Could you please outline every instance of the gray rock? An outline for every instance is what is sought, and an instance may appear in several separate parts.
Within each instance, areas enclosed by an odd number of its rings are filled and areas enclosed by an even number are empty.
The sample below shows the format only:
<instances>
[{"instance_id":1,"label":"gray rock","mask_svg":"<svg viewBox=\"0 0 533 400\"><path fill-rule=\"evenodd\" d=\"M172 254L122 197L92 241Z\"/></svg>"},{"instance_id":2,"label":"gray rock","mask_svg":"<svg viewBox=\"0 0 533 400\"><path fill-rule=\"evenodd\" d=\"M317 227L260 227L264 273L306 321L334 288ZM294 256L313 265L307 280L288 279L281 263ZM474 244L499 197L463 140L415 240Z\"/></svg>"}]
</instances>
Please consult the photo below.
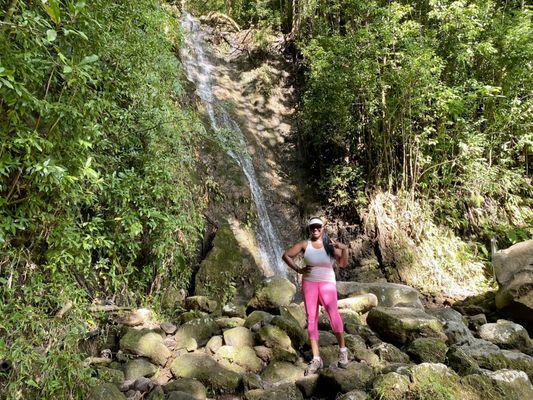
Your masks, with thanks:
<instances>
[{"instance_id":1,"label":"gray rock","mask_svg":"<svg viewBox=\"0 0 533 400\"><path fill-rule=\"evenodd\" d=\"M365 392L361 390L353 390L338 397L337 400L366 400L370 399L369 395Z\"/></svg>"},{"instance_id":2,"label":"gray rock","mask_svg":"<svg viewBox=\"0 0 533 400\"><path fill-rule=\"evenodd\" d=\"M367 319L368 325L384 339L391 342L402 344L420 337L435 337L445 340L446 336L443 330L443 323L438 319L416 308L396 307L376 307L369 311Z\"/></svg>"},{"instance_id":3,"label":"gray rock","mask_svg":"<svg viewBox=\"0 0 533 400\"><path fill-rule=\"evenodd\" d=\"M479 326L483 325L487 323L487 319L485 315L485 314L480 313L482 314L478 314L471 316L468 317L468 324L470 329L476 332L478 331Z\"/></svg>"},{"instance_id":4,"label":"gray rock","mask_svg":"<svg viewBox=\"0 0 533 400\"><path fill-rule=\"evenodd\" d=\"M215 311L218 306L218 302L210 299L206 296L195 295L197 296L193 296L187 297L184 301L184 307L188 310L197 310L202 311L207 313L211 313Z\"/></svg>"},{"instance_id":5,"label":"gray rock","mask_svg":"<svg viewBox=\"0 0 533 400\"><path fill-rule=\"evenodd\" d=\"M189 394L189 393L178 391L174 391L167 394L169 395L166 396L166 400L195 400L195 397Z\"/></svg>"},{"instance_id":6,"label":"gray rock","mask_svg":"<svg viewBox=\"0 0 533 400\"><path fill-rule=\"evenodd\" d=\"M163 390L161 386L155 386L153 390L150 392L146 398L146 400L165 400L165 395Z\"/></svg>"},{"instance_id":7,"label":"gray rock","mask_svg":"<svg viewBox=\"0 0 533 400\"><path fill-rule=\"evenodd\" d=\"M223 344L223 337L219 335L217 335L210 338L205 347L211 354L214 354Z\"/></svg>"},{"instance_id":8,"label":"gray rock","mask_svg":"<svg viewBox=\"0 0 533 400\"><path fill-rule=\"evenodd\" d=\"M311 375L305 376L296 380L295 383L306 399L310 397L316 393L318 386L318 382L319 374L313 374Z\"/></svg>"},{"instance_id":9,"label":"gray rock","mask_svg":"<svg viewBox=\"0 0 533 400\"><path fill-rule=\"evenodd\" d=\"M356 312L361 313L365 313L374 307L378 306L378 299L376 295L372 293L366 293L364 294L356 295L346 298L338 300L338 309L349 309Z\"/></svg>"},{"instance_id":10,"label":"gray rock","mask_svg":"<svg viewBox=\"0 0 533 400\"><path fill-rule=\"evenodd\" d=\"M393 400L405 398L409 390L410 381L409 377L395 372L391 372L386 374L378 376L374 381L372 391L375 397L384 400Z\"/></svg>"},{"instance_id":11,"label":"gray rock","mask_svg":"<svg viewBox=\"0 0 533 400\"><path fill-rule=\"evenodd\" d=\"M392 344L383 342L371 348L372 351L377 354L381 362L392 363L409 363L410 361L409 356Z\"/></svg>"},{"instance_id":12,"label":"gray rock","mask_svg":"<svg viewBox=\"0 0 533 400\"><path fill-rule=\"evenodd\" d=\"M261 377L264 382L271 384L282 382L294 382L304 376L304 369L294 365L294 364L282 361L273 361L261 372Z\"/></svg>"},{"instance_id":13,"label":"gray rock","mask_svg":"<svg viewBox=\"0 0 533 400\"><path fill-rule=\"evenodd\" d=\"M250 346L229 346L225 345L218 349L214 357L218 361L227 368L238 373L251 372L258 373L263 367L261 360Z\"/></svg>"},{"instance_id":14,"label":"gray rock","mask_svg":"<svg viewBox=\"0 0 533 400\"><path fill-rule=\"evenodd\" d=\"M140 377L135 380L135 381L133 385L133 389L142 393L146 393L150 391L154 388L155 384L151 379L144 377Z\"/></svg>"},{"instance_id":15,"label":"gray rock","mask_svg":"<svg viewBox=\"0 0 533 400\"><path fill-rule=\"evenodd\" d=\"M323 369L319 371L321 391L325 390L328 397L332 393L340 392L345 393L357 389L363 389L373 380L374 376L372 368L363 363L350 363L346 369Z\"/></svg>"},{"instance_id":16,"label":"gray rock","mask_svg":"<svg viewBox=\"0 0 533 400\"><path fill-rule=\"evenodd\" d=\"M300 328L305 329L307 324L307 319L304 306L298 304L292 303L287 306L283 306L279 307L279 312L282 317L289 316L289 315L297 321L300 326Z\"/></svg>"},{"instance_id":17,"label":"gray rock","mask_svg":"<svg viewBox=\"0 0 533 400\"><path fill-rule=\"evenodd\" d=\"M166 333L169 334L174 334L177 328L176 325L173 324L168 322L164 322L160 324L161 329Z\"/></svg>"},{"instance_id":18,"label":"gray rock","mask_svg":"<svg viewBox=\"0 0 533 400\"><path fill-rule=\"evenodd\" d=\"M526 329L522 326L513 322L504 320L498 320L497 323L489 323L482 325L478 328L478 333L481 338L489 341L497 345L501 348L510 349L517 349L523 351L531 348L532 342Z\"/></svg>"},{"instance_id":19,"label":"gray rock","mask_svg":"<svg viewBox=\"0 0 533 400\"><path fill-rule=\"evenodd\" d=\"M431 363L444 363L446 359L446 355L448 348L443 340L433 338L417 338L408 345L407 353L415 362L420 363L428 362Z\"/></svg>"},{"instance_id":20,"label":"gray rock","mask_svg":"<svg viewBox=\"0 0 533 400\"><path fill-rule=\"evenodd\" d=\"M232 303L228 303L223 306L222 311L222 315L230 317L246 318L246 308L244 305L240 305Z\"/></svg>"},{"instance_id":21,"label":"gray rock","mask_svg":"<svg viewBox=\"0 0 533 400\"><path fill-rule=\"evenodd\" d=\"M286 315L284 316L276 316L271 320L271 324L278 327L282 330L287 333L291 340L292 344L295 348L300 349L307 343L307 333L294 318L290 315Z\"/></svg>"},{"instance_id":22,"label":"gray rock","mask_svg":"<svg viewBox=\"0 0 533 400\"><path fill-rule=\"evenodd\" d=\"M393 307L400 303L409 304L415 308L423 309L419 292L415 289L409 286L399 284L383 282L366 283L360 282L349 282L337 281L337 289L340 297L347 297L369 293L373 293L377 297L379 306L384 307Z\"/></svg>"},{"instance_id":23,"label":"gray rock","mask_svg":"<svg viewBox=\"0 0 533 400\"><path fill-rule=\"evenodd\" d=\"M256 310L251 313L245 320L244 327L251 329L253 331L258 331L262 327L270 323L274 316L271 314L260 310Z\"/></svg>"},{"instance_id":24,"label":"gray rock","mask_svg":"<svg viewBox=\"0 0 533 400\"><path fill-rule=\"evenodd\" d=\"M272 325L266 325L259 330L258 333L260 339L267 347L284 349L293 352L292 342L290 338L285 331L276 326Z\"/></svg>"},{"instance_id":25,"label":"gray rock","mask_svg":"<svg viewBox=\"0 0 533 400\"><path fill-rule=\"evenodd\" d=\"M432 309L426 310L426 313L435 317L444 323L444 332L447 337L446 343L449 345L455 345L453 344L461 345L473 342L475 338L464 322L463 317L459 312L451 308L440 308L436 309Z\"/></svg>"}]
</instances>

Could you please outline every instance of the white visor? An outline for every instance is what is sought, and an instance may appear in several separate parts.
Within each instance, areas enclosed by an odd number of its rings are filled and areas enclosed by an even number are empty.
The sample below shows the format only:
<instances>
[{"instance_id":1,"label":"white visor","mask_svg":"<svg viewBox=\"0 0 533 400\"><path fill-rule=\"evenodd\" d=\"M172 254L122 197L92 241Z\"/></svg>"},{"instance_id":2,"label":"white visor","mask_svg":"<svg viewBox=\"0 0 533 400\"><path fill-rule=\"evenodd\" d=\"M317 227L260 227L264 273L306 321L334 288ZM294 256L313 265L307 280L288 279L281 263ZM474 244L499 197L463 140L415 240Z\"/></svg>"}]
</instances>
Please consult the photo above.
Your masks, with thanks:
<instances>
[{"instance_id":1,"label":"white visor","mask_svg":"<svg viewBox=\"0 0 533 400\"><path fill-rule=\"evenodd\" d=\"M313 218L309 220L308 225L308 226L315 225L323 225L323 221L319 218Z\"/></svg>"}]
</instances>

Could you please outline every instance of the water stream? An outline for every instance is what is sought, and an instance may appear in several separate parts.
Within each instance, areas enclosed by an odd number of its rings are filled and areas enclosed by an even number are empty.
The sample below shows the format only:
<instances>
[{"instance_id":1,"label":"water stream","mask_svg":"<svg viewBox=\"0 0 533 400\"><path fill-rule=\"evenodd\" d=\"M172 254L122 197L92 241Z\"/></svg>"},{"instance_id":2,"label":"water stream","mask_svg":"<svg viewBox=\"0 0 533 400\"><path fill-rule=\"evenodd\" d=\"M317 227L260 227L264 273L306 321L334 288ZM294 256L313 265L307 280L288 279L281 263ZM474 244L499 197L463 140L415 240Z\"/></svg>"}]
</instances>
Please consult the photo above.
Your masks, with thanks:
<instances>
[{"instance_id":1,"label":"water stream","mask_svg":"<svg viewBox=\"0 0 533 400\"><path fill-rule=\"evenodd\" d=\"M264 199L263 192L258 182L251 158L247 150L247 145L243 134L238 124L233 119L220 101L213 95L213 65L210 61L205 45L204 35L197 20L188 13L183 11L182 22L182 27L185 33L184 42L180 54L188 79L195 84L197 94L200 98L208 114L211 126L222 146L227 149L228 154L240 167L247 178L258 215L258 230L256 234L263 263L262 267L267 271L271 270L276 275L286 275L286 268L281 260L282 250L278 236L271 222Z\"/></svg>"}]
</instances>

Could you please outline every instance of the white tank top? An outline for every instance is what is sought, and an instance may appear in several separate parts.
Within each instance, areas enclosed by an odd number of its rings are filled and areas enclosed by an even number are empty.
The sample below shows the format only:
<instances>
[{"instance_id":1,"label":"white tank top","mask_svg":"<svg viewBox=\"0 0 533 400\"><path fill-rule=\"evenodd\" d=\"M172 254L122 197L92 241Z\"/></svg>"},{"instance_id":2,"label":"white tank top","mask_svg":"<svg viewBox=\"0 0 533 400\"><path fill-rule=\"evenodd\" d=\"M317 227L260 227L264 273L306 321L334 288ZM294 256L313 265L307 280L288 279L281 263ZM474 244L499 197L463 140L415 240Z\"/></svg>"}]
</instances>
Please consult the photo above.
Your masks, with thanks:
<instances>
[{"instance_id":1,"label":"white tank top","mask_svg":"<svg viewBox=\"0 0 533 400\"><path fill-rule=\"evenodd\" d=\"M310 240L308 240L304 255L304 260L305 264L311 266L311 272L303 274L302 279L307 281L318 282L336 282L335 277L335 273L333 267L334 258L330 257L326 252L324 246L317 249L313 247Z\"/></svg>"}]
</instances>

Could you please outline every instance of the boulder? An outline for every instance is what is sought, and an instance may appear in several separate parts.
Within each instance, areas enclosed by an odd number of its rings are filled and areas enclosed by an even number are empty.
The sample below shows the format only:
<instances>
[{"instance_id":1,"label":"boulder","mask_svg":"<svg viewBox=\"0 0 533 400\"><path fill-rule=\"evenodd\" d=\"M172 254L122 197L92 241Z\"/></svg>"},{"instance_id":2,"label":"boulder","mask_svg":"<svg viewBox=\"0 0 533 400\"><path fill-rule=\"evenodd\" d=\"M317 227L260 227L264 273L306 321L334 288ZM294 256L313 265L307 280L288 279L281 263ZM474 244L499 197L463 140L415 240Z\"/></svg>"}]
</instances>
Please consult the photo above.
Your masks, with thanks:
<instances>
[{"instance_id":1,"label":"boulder","mask_svg":"<svg viewBox=\"0 0 533 400\"><path fill-rule=\"evenodd\" d=\"M469 399L474 395L473 391L461 385L460 378L453 370L449 369L446 365L438 363L422 363L409 368L409 372L412 383L409 388L410 394L413 398L421 398L460 399Z\"/></svg>"},{"instance_id":2,"label":"boulder","mask_svg":"<svg viewBox=\"0 0 533 400\"><path fill-rule=\"evenodd\" d=\"M247 305L254 309L268 310L277 309L281 306L288 306L291 302L296 292L296 286L286 278L279 276L273 276L265 280L261 288L256 291L254 296Z\"/></svg>"},{"instance_id":3,"label":"boulder","mask_svg":"<svg viewBox=\"0 0 533 400\"><path fill-rule=\"evenodd\" d=\"M216 322L220 329L224 330L227 329L244 326L244 324L245 320L243 318L235 317L221 317L216 319Z\"/></svg>"},{"instance_id":4,"label":"boulder","mask_svg":"<svg viewBox=\"0 0 533 400\"><path fill-rule=\"evenodd\" d=\"M473 342L475 338L465 323L461 314L456 310L446 307L448 308L427 309L426 313L435 317L443 322L444 332L447 337L446 343L449 345L455 344L460 345Z\"/></svg>"},{"instance_id":5,"label":"boulder","mask_svg":"<svg viewBox=\"0 0 533 400\"><path fill-rule=\"evenodd\" d=\"M318 382L319 374L310 374L312 375L305 376L296 380L295 383L298 388L302 393L305 398L309 398L313 396L313 395L317 390L318 386Z\"/></svg>"},{"instance_id":6,"label":"boulder","mask_svg":"<svg viewBox=\"0 0 533 400\"><path fill-rule=\"evenodd\" d=\"M395 372L391 372L378 376L373 383L372 392L377 399L384 400L400 400L406 398L409 391L410 380L408 376L402 375Z\"/></svg>"},{"instance_id":7,"label":"boulder","mask_svg":"<svg viewBox=\"0 0 533 400\"><path fill-rule=\"evenodd\" d=\"M258 373L263 367L261 360L250 346L238 346L240 347L224 345L220 347L215 354L215 359L221 363L225 367L238 373L251 372Z\"/></svg>"},{"instance_id":8,"label":"boulder","mask_svg":"<svg viewBox=\"0 0 533 400\"><path fill-rule=\"evenodd\" d=\"M302 329L306 328L307 323L307 319L305 309L302 305L292 303L287 306L283 306L279 307L279 312L282 317L286 317L290 315L290 316L296 320Z\"/></svg>"},{"instance_id":9,"label":"boulder","mask_svg":"<svg viewBox=\"0 0 533 400\"><path fill-rule=\"evenodd\" d=\"M374 294L377 298L379 307L393 307L399 304L404 305L409 304L411 307L423 309L420 299L420 295L418 291L410 286L399 284L384 282L374 282L370 283L356 282L351 282L337 281L337 289L338 293L341 298L348 297L370 293Z\"/></svg>"},{"instance_id":10,"label":"boulder","mask_svg":"<svg viewBox=\"0 0 533 400\"><path fill-rule=\"evenodd\" d=\"M125 335L120 339L120 348L124 351L128 351L137 355L147 357L159 365L165 365L171 354L170 350L163 344L163 336L147 328L138 330L136 329L128 329Z\"/></svg>"},{"instance_id":11,"label":"boulder","mask_svg":"<svg viewBox=\"0 0 533 400\"><path fill-rule=\"evenodd\" d=\"M124 366L124 376L126 380L135 380L140 377L148 377L152 376L157 372L158 368L153 364L146 360L142 358L138 358L128 361Z\"/></svg>"},{"instance_id":12,"label":"boulder","mask_svg":"<svg viewBox=\"0 0 533 400\"><path fill-rule=\"evenodd\" d=\"M248 246L228 223L222 223L216 233L212 248L200 265L199 269L195 277L195 294L207 296L212 299L225 299L224 303L228 302L235 303L242 301L247 301L253 296L255 288L260 286L263 276Z\"/></svg>"},{"instance_id":13,"label":"boulder","mask_svg":"<svg viewBox=\"0 0 533 400\"><path fill-rule=\"evenodd\" d=\"M212 300L205 296L196 295L188 297L184 301L184 307L189 311L193 310L197 310L202 311L208 313L212 313L217 309L218 305L217 301Z\"/></svg>"},{"instance_id":14,"label":"boulder","mask_svg":"<svg viewBox=\"0 0 533 400\"><path fill-rule=\"evenodd\" d=\"M217 335L210 338L205 347L211 354L213 354L224 344L223 337L219 335Z\"/></svg>"},{"instance_id":15,"label":"boulder","mask_svg":"<svg viewBox=\"0 0 533 400\"><path fill-rule=\"evenodd\" d=\"M96 370L97 370L98 379L99 377L103 381L110 382L118 386L119 386L123 383L125 379L125 375L123 371L118 369L105 367L103 366L98 366Z\"/></svg>"},{"instance_id":16,"label":"boulder","mask_svg":"<svg viewBox=\"0 0 533 400\"><path fill-rule=\"evenodd\" d=\"M168 322L164 322L160 324L160 328L167 334L174 334L177 329L177 327L173 324Z\"/></svg>"},{"instance_id":17,"label":"boulder","mask_svg":"<svg viewBox=\"0 0 533 400\"><path fill-rule=\"evenodd\" d=\"M259 330L262 327L270 323L274 316L270 313L263 311L257 310L249 314L245 321L244 327L248 328L255 332Z\"/></svg>"},{"instance_id":18,"label":"boulder","mask_svg":"<svg viewBox=\"0 0 533 400\"><path fill-rule=\"evenodd\" d=\"M512 371L512 374L507 374L508 369L494 372L488 371L484 371L481 373L468 375L461 378L461 383L466 386L473 389L475 393L478 393L480 399L488 398L491 400L520 400L533 398L531 387L524 383L523 378L523 372L519 371ZM494 378L490 375L494 374Z\"/></svg>"},{"instance_id":19,"label":"boulder","mask_svg":"<svg viewBox=\"0 0 533 400\"><path fill-rule=\"evenodd\" d=\"M359 363L350 363L346 369L331 369L331 368L319 370L320 393L330 398L335 396L335 394L339 392L344 393L357 389L363 389L373 380L374 376L372 368L365 364Z\"/></svg>"},{"instance_id":20,"label":"boulder","mask_svg":"<svg viewBox=\"0 0 533 400\"><path fill-rule=\"evenodd\" d=\"M417 363L444 363L446 359L446 355L448 348L443 340L435 338L417 338L410 343L407 349L407 354Z\"/></svg>"},{"instance_id":21,"label":"boulder","mask_svg":"<svg viewBox=\"0 0 533 400\"><path fill-rule=\"evenodd\" d=\"M168 383L163 387L164 393L169 393L174 391L178 391L187 393L194 397L197 400L206 400L206 389L204 385L199 381L195 379L187 378L179 378Z\"/></svg>"},{"instance_id":22,"label":"boulder","mask_svg":"<svg viewBox=\"0 0 533 400\"><path fill-rule=\"evenodd\" d=\"M446 336L443 330L443 323L438 319L417 308L399 307L377 307L370 310L367 319L368 325L384 339L391 342L403 344L419 337L435 337L445 340Z\"/></svg>"},{"instance_id":23,"label":"boulder","mask_svg":"<svg viewBox=\"0 0 533 400\"><path fill-rule=\"evenodd\" d=\"M88 399L93 400L126 400L126 396L118 389L118 387L111 383L102 383L95 386L89 391Z\"/></svg>"},{"instance_id":24,"label":"boulder","mask_svg":"<svg viewBox=\"0 0 533 400\"><path fill-rule=\"evenodd\" d=\"M171 287L164 289L161 301L163 309L171 310L173 311L180 307L187 295L187 293L184 289L171 286Z\"/></svg>"},{"instance_id":25,"label":"boulder","mask_svg":"<svg viewBox=\"0 0 533 400\"><path fill-rule=\"evenodd\" d=\"M161 386L155 386L153 390L150 392L146 398L146 400L165 400L165 394Z\"/></svg>"},{"instance_id":26,"label":"boulder","mask_svg":"<svg viewBox=\"0 0 533 400\"><path fill-rule=\"evenodd\" d=\"M241 318L246 318L246 307L243 305L231 303L225 303L222 309L222 315L225 316L232 318L234 317Z\"/></svg>"},{"instance_id":27,"label":"boulder","mask_svg":"<svg viewBox=\"0 0 533 400\"><path fill-rule=\"evenodd\" d=\"M195 400L195 398L191 395L189 393L178 391L174 391L169 393L168 393L166 397L166 400Z\"/></svg>"},{"instance_id":28,"label":"boulder","mask_svg":"<svg viewBox=\"0 0 533 400\"><path fill-rule=\"evenodd\" d=\"M276 347L275 348L271 348L264 346L255 346L254 350L257 356L266 363L273 361L285 361L289 362L294 363L299 359L298 354L292 350L288 350Z\"/></svg>"},{"instance_id":29,"label":"boulder","mask_svg":"<svg viewBox=\"0 0 533 400\"><path fill-rule=\"evenodd\" d=\"M487 323L487 319L485 315L485 314L480 313L472 316L468 316L468 323L469 329L470 329L476 332L480 326L485 324Z\"/></svg>"},{"instance_id":30,"label":"boulder","mask_svg":"<svg viewBox=\"0 0 533 400\"><path fill-rule=\"evenodd\" d=\"M347 393L341 395L335 400L368 400L370 399L369 395L365 392L361 390L354 390Z\"/></svg>"},{"instance_id":31,"label":"boulder","mask_svg":"<svg viewBox=\"0 0 533 400\"><path fill-rule=\"evenodd\" d=\"M176 349L185 348L188 350L193 350L197 347L201 347L205 345L211 337L219 334L220 330L215 320L209 317L200 318L194 319L180 326L175 334L176 345Z\"/></svg>"},{"instance_id":32,"label":"boulder","mask_svg":"<svg viewBox=\"0 0 533 400\"><path fill-rule=\"evenodd\" d=\"M364 294L356 295L346 298L338 300L338 309L349 309L359 313L365 313L374 307L378 306L378 299L376 295L372 293L366 293Z\"/></svg>"},{"instance_id":33,"label":"boulder","mask_svg":"<svg viewBox=\"0 0 533 400\"><path fill-rule=\"evenodd\" d=\"M277 327L286 332L295 348L300 349L307 343L307 332L300 325L297 320L290 315L286 315L284 316L275 316L271 321L272 325Z\"/></svg>"},{"instance_id":34,"label":"boulder","mask_svg":"<svg viewBox=\"0 0 533 400\"><path fill-rule=\"evenodd\" d=\"M265 382L269 384L273 384L278 383L282 381L287 382L294 382L304 376L304 369L297 366L291 363L283 361L271 361L268 365L261 373L261 379Z\"/></svg>"},{"instance_id":35,"label":"boulder","mask_svg":"<svg viewBox=\"0 0 533 400\"><path fill-rule=\"evenodd\" d=\"M533 239L531 239L514 245L504 250L496 252L493 256L493 263L495 275L499 284L499 288L495 298L496 306L499 309L518 306L519 317L529 321L533 321Z\"/></svg>"},{"instance_id":36,"label":"boulder","mask_svg":"<svg viewBox=\"0 0 533 400\"><path fill-rule=\"evenodd\" d=\"M244 327L234 327L236 328L229 329L223 332L224 341L226 345L240 347L244 346L253 347L254 345L254 339L251 331Z\"/></svg>"},{"instance_id":37,"label":"boulder","mask_svg":"<svg viewBox=\"0 0 533 400\"><path fill-rule=\"evenodd\" d=\"M410 362L409 356L403 352L395 346L389 343L383 342L379 344L372 347L371 350L376 354L377 354L381 362L386 363L401 363L405 364Z\"/></svg>"},{"instance_id":38,"label":"boulder","mask_svg":"<svg viewBox=\"0 0 533 400\"><path fill-rule=\"evenodd\" d=\"M152 315L151 310L144 308L140 308L142 309L137 309L130 312L125 316L120 318L117 322L123 325L130 326L136 326L141 325L146 323L150 320Z\"/></svg>"},{"instance_id":39,"label":"boulder","mask_svg":"<svg viewBox=\"0 0 533 400\"><path fill-rule=\"evenodd\" d=\"M302 393L298 389L294 383L286 383L278 386L265 389L256 389L245 392L245 399L248 400L303 400Z\"/></svg>"},{"instance_id":40,"label":"boulder","mask_svg":"<svg viewBox=\"0 0 533 400\"><path fill-rule=\"evenodd\" d=\"M170 368L176 378L192 378L196 379L215 392L220 393L233 393L237 391L241 381L240 375L222 366L210 356L206 354L196 353L191 353L179 356L171 363Z\"/></svg>"},{"instance_id":41,"label":"boulder","mask_svg":"<svg viewBox=\"0 0 533 400\"><path fill-rule=\"evenodd\" d=\"M292 341L285 331L276 326L272 325L267 325L258 330L258 335L261 341L268 347L275 348L279 348L287 350L294 352L292 345Z\"/></svg>"},{"instance_id":42,"label":"boulder","mask_svg":"<svg viewBox=\"0 0 533 400\"><path fill-rule=\"evenodd\" d=\"M513 322L504 320L499 320L495 323L489 323L482 325L478 328L478 333L481 338L489 341L497 345L501 348L510 349L517 349L523 351L531 348L532 342L526 329L522 326Z\"/></svg>"}]
</instances>

